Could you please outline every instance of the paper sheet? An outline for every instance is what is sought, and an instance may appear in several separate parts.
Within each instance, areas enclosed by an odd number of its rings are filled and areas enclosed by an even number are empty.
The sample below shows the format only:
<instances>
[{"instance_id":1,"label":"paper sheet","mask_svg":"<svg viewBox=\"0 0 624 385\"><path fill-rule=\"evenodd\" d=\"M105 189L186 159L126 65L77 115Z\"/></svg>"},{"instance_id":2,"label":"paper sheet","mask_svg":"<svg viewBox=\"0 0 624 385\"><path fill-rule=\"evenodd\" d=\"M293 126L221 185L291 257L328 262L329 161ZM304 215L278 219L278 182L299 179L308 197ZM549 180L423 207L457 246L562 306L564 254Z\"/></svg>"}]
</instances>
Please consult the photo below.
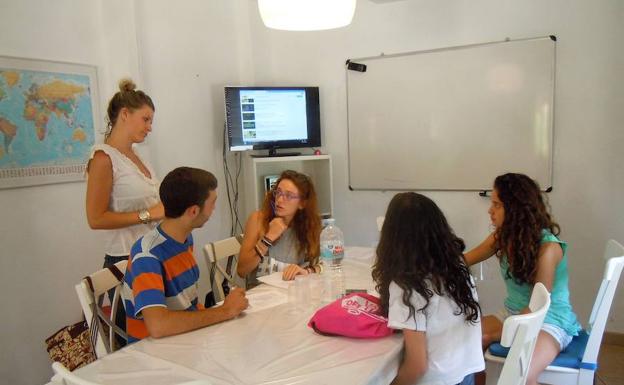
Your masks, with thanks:
<instances>
[{"instance_id":1,"label":"paper sheet","mask_svg":"<svg viewBox=\"0 0 624 385\"><path fill-rule=\"evenodd\" d=\"M243 312L247 313L251 313L255 312L279 305L288 301L287 294L280 291L273 290L269 292L262 292L256 293L252 292L248 292L246 296L249 302L249 307Z\"/></svg>"},{"instance_id":2,"label":"paper sheet","mask_svg":"<svg viewBox=\"0 0 624 385\"><path fill-rule=\"evenodd\" d=\"M287 290L290 282L293 282L291 281L284 281L282 278L283 273L281 272L275 272L271 274L259 277L257 279L265 284L280 288L285 289Z\"/></svg>"}]
</instances>

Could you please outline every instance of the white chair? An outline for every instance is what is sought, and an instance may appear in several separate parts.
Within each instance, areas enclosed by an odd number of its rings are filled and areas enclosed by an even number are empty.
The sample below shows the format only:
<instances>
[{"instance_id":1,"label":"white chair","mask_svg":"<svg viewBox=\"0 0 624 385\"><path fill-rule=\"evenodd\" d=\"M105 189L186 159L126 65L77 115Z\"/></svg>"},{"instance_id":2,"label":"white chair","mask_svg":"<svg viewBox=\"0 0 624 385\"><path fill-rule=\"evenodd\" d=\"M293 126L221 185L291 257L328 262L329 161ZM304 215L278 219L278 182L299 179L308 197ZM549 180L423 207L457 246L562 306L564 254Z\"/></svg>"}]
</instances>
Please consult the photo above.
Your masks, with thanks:
<instances>
[{"instance_id":1,"label":"white chair","mask_svg":"<svg viewBox=\"0 0 624 385\"><path fill-rule=\"evenodd\" d=\"M540 376L538 380L540 383L558 385L589 385L594 383L594 377L597 366L597 359L605 326L621 273L624 266L624 246L613 240L608 240L604 256L607 261L602 281L589 320L587 329L580 332L572 341L566 349L559 354ZM493 344L489 349L497 355L504 357L504 353Z\"/></svg>"},{"instance_id":2,"label":"white chair","mask_svg":"<svg viewBox=\"0 0 624 385\"><path fill-rule=\"evenodd\" d=\"M104 268L84 278L75 287L83 312L91 331L91 339L96 356L100 358L116 350L115 341L115 335L118 335L127 340L127 334L115 324L115 318L117 311L120 298L120 294L123 283L123 275L126 269L127 261L120 261L114 265L116 268ZM112 301L110 314L106 314L100 305L102 297L110 290L114 289L114 296ZM108 325L108 333L103 329L103 324Z\"/></svg>"},{"instance_id":3,"label":"white chair","mask_svg":"<svg viewBox=\"0 0 624 385\"><path fill-rule=\"evenodd\" d=\"M504 321L501 341L500 345L510 348L506 358L497 357L492 355L489 350L484 354L487 361L503 365L497 385L524 385L526 382L533 353L536 341L545 317L550 305L550 294L542 283L538 282L534 286L529 305L531 313L511 316ZM490 372L487 377L492 377Z\"/></svg>"},{"instance_id":4,"label":"white chair","mask_svg":"<svg viewBox=\"0 0 624 385\"><path fill-rule=\"evenodd\" d=\"M379 216L376 218L376 222L378 231L381 231L382 229L385 218L384 216Z\"/></svg>"},{"instance_id":5,"label":"white chair","mask_svg":"<svg viewBox=\"0 0 624 385\"><path fill-rule=\"evenodd\" d=\"M240 286L240 282L237 278L236 272L238 261L238 255L240 251L241 245L240 241L235 237L230 237L222 240L206 244L203 249L207 264L209 268L210 278L210 282L215 301L217 303L224 300L225 296L223 288L224 279L230 286Z\"/></svg>"},{"instance_id":6,"label":"white chair","mask_svg":"<svg viewBox=\"0 0 624 385\"><path fill-rule=\"evenodd\" d=\"M568 347L552 362L539 377L539 383L558 385L590 385L594 383L594 376L597 369L597 360L604 331L612 303L624 265L624 247L614 240L608 240L603 258L607 260L602 282L596 297L586 330L582 331L579 336L575 337Z\"/></svg>"}]
</instances>

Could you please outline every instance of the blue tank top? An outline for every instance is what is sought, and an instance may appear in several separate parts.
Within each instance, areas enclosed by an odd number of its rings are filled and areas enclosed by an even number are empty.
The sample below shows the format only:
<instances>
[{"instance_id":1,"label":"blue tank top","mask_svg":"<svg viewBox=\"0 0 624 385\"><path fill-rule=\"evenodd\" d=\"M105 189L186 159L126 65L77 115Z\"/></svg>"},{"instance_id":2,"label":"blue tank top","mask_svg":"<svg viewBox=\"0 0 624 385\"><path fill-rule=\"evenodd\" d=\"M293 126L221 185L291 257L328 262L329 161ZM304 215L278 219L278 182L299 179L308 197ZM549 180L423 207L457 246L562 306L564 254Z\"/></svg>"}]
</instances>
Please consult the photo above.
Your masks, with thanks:
<instances>
[{"instance_id":1,"label":"blue tank top","mask_svg":"<svg viewBox=\"0 0 624 385\"><path fill-rule=\"evenodd\" d=\"M576 336L581 329L580 325L570 303L569 296L567 258L567 246L566 242L560 240L548 230L543 230L540 245L549 242L554 242L560 244L563 252L563 257L556 267L555 272L554 280L551 293L551 304L546 316L544 323L555 325L561 328L570 336ZM500 270L507 289L507 297L504 303L506 308L513 313L517 313L528 306L533 286L527 283L519 284L506 275L509 268L508 260L505 254L501 259Z\"/></svg>"}]
</instances>

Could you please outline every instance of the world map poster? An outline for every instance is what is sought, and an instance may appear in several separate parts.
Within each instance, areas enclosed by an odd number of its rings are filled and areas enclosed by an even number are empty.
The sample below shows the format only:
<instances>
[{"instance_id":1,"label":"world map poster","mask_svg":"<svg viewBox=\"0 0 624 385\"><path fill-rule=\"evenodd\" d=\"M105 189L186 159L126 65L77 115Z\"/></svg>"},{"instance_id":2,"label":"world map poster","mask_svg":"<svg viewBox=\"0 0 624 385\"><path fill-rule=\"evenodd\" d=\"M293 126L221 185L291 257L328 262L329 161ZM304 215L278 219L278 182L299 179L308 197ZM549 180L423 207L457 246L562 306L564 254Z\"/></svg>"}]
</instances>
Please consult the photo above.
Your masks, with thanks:
<instances>
[{"instance_id":1,"label":"world map poster","mask_svg":"<svg viewBox=\"0 0 624 385\"><path fill-rule=\"evenodd\" d=\"M96 117L99 116L97 109L97 89L96 70L94 66L5 57L0 57L0 188L7 188L84 180L86 163L95 140L96 131L95 126Z\"/></svg>"}]
</instances>

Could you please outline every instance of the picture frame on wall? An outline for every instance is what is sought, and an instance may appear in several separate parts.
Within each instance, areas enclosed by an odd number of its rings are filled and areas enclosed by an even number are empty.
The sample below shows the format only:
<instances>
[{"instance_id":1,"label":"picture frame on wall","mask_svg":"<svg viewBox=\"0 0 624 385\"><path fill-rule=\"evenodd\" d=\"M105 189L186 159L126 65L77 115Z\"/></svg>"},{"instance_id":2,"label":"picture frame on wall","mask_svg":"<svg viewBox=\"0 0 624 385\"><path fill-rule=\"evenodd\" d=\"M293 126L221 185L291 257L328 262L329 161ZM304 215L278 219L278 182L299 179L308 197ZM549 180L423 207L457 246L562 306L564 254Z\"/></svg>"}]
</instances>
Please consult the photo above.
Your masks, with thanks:
<instances>
[{"instance_id":1,"label":"picture frame on wall","mask_svg":"<svg viewBox=\"0 0 624 385\"><path fill-rule=\"evenodd\" d=\"M97 74L97 68L92 65L0 56L0 188L12 188L57 183L80 181L85 179L86 164L96 137L99 116L98 103L99 105Z\"/></svg>"}]
</instances>

